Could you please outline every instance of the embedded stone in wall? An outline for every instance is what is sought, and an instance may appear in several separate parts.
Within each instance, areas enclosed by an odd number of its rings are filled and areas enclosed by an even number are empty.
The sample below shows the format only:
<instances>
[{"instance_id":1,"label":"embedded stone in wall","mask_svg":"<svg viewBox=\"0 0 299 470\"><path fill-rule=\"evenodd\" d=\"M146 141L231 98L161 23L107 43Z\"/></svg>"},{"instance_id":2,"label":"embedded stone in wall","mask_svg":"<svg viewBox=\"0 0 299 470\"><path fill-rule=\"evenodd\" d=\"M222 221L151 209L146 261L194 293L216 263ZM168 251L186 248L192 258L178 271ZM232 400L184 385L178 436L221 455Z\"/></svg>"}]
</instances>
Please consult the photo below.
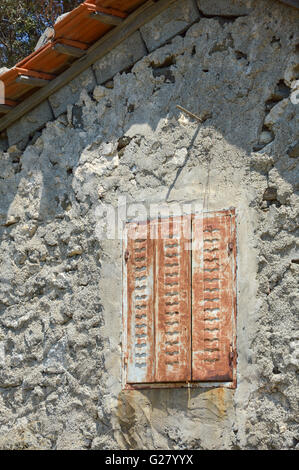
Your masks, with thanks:
<instances>
[{"instance_id":1,"label":"embedded stone in wall","mask_svg":"<svg viewBox=\"0 0 299 470\"><path fill-rule=\"evenodd\" d=\"M288 152L289 157L294 158L295 158L299 157L299 141L296 142L289 146L288 150L287 154Z\"/></svg>"},{"instance_id":2,"label":"embedded stone in wall","mask_svg":"<svg viewBox=\"0 0 299 470\"><path fill-rule=\"evenodd\" d=\"M204 15L227 16L245 15L248 14L249 10L248 4L248 0L236 0L232 1L222 0L197 0L197 4L199 9Z\"/></svg>"},{"instance_id":3,"label":"embedded stone in wall","mask_svg":"<svg viewBox=\"0 0 299 470\"><path fill-rule=\"evenodd\" d=\"M132 35L109 53L94 64L93 67L96 77L97 83L100 85L111 79L116 74L130 67L148 53L140 35L138 31Z\"/></svg>"},{"instance_id":4,"label":"embedded stone in wall","mask_svg":"<svg viewBox=\"0 0 299 470\"><path fill-rule=\"evenodd\" d=\"M183 2L179 1L156 17L150 22L143 26L140 30L143 38L149 51L152 51L163 44L170 39L183 31L191 24L199 18L199 13L194 2L191 0L187 0Z\"/></svg>"},{"instance_id":5,"label":"embedded stone in wall","mask_svg":"<svg viewBox=\"0 0 299 470\"><path fill-rule=\"evenodd\" d=\"M66 112L68 104L69 105L75 104L79 100L80 94L83 89L87 90L87 92L91 91L96 87L96 82L94 74L92 69L90 67L75 78L68 84L63 87L49 97L49 101L53 110L54 116L57 117L62 113Z\"/></svg>"},{"instance_id":6,"label":"embedded stone in wall","mask_svg":"<svg viewBox=\"0 0 299 470\"><path fill-rule=\"evenodd\" d=\"M45 124L53 119L53 113L48 101L44 101L39 105L27 114L13 124L7 129L8 141L10 146L18 143L27 138L36 131L42 128Z\"/></svg>"}]
</instances>

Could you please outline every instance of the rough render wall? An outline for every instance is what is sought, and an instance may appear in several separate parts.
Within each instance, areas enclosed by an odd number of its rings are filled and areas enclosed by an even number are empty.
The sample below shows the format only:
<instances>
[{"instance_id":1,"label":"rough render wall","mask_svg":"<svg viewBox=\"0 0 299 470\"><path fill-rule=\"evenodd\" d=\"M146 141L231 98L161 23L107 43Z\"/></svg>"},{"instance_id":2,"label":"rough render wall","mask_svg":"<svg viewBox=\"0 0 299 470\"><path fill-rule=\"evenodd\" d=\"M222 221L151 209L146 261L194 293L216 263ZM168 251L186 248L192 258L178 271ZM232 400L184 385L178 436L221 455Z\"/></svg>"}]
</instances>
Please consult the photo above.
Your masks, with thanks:
<instances>
[{"instance_id":1,"label":"rough render wall","mask_svg":"<svg viewBox=\"0 0 299 470\"><path fill-rule=\"evenodd\" d=\"M180 2L141 31L144 44L151 52L104 86L95 86L93 71L83 77L87 87L78 94L78 82L73 84L76 104L68 87L61 96L51 98L58 108L66 97L65 109L41 131L34 134L24 150L24 140L1 153L0 166L1 223L0 235L0 448L89 448L250 449L293 448L298 446L298 402L296 376L298 365L298 338L296 330L296 278L298 266L295 249L298 209L296 178L298 107L290 101L290 88L298 73L295 54L298 12L275 1L198 1L199 13L194 2ZM126 196L128 201L167 202L200 201L208 210L237 207L238 218L238 389L157 390L136 392L121 390L121 245L119 241L99 241L95 230L101 223L96 216L96 208L105 203L117 204L119 196ZM202 124L178 112L177 103L196 113L204 120ZM100 74L107 65L93 67ZM35 127L34 119L25 117Z\"/></svg>"}]
</instances>

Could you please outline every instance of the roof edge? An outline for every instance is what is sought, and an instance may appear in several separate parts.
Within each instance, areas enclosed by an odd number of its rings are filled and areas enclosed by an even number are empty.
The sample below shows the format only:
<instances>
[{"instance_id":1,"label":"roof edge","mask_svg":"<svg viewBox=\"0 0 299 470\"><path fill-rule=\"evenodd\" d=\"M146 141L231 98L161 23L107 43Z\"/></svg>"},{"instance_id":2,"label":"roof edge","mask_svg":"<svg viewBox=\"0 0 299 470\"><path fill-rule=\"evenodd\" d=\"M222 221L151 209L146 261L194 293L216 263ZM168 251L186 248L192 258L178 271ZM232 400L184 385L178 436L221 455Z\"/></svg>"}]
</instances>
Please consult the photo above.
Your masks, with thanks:
<instances>
[{"instance_id":1,"label":"roof edge","mask_svg":"<svg viewBox=\"0 0 299 470\"><path fill-rule=\"evenodd\" d=\"M98 60L103 57L122 42L138 30L145 24L173 4L177 0L149 0L128 16L121 25L117 26L104 35L94 44L89 48L84 56L76 61L64 72L51 81L45 86L31 95L11 110L0 121L0 132L4 131L23 116L47 99L48 97L68 83Z\"/></svg>"}]
</instances>

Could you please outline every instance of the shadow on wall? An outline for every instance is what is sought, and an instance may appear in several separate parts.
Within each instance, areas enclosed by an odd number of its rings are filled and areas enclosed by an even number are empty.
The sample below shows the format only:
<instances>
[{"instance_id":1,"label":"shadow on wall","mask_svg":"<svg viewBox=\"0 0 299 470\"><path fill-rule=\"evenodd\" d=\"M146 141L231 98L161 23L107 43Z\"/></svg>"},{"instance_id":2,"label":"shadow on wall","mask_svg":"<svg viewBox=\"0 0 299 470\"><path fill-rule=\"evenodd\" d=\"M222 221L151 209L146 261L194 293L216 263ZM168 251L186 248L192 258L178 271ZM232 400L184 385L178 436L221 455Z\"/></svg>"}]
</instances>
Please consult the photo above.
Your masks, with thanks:
<instances>
[{"instance_id":1,"label":"shadow on wall","mask_svg":"<svg viewBox=\"0 0 299 470\"><path fill-rule=\"evenodd\" d=\"M119 158L136 139L151 140L160 139L166 136L172 149L182 119L189 119L188 143L183 143L186 153L178 164L172 180L157 175L157 168L147 169L148 174L159 179L161 187L168 188L166 200L171 200L172 192L192 156L209 169L204 190L208 196L210 183L209 176L213 159L213 144L219 154L220 139L216 138L212 144L210 135L223 136L226 142L245 157L256 151L260 155L270 155L273 162L261 165L260 170L265 175L274 164L283 179L295 185L294 158L287 158L298 155L298 144L294 143L295 118L298 108L289 101L290 89L281 78L284 72L282 65L273 70L271 55L264 53L267 62L260 81L255 78L256 62L251 62L249 53L236 51L231 43L231 22L224 27L214 20L205 19L198 38L178 37L176 47L170 44L146 57L134 67L133 73L128 72L116 76L113 83L100 88L101 98L96 100L92 94L88 95L68 113L49 123L44 131L35 135L23 154L17 147L13 147L0 159L0 238L4 247L11 236L19 238L23 245L22 231L26 230L29 241L39 226L48 224L47 234L48 244L57 243L50 239L62 237L59 231L51 237L51 223L61 220L61 225L80 220L99 199L94 188L106 183L106 174L98 171L102 158L98 151L104 142L115 144ZM178 110L176 105L180 105L199 116L203 122L199 124ZM266 195L266 204L281 204L277 199L277 189L270 189ZM2 286L10 283L11 265L7 264L2 270ZM204 142L211 141L207 145L206 155L200 155L199 147L204 130L207 133ZM13 259L18 263L27 257L24 251L20 254L13 255ZM27 228L22 227L14 233L19 221L26 221ZM271 44L271 39L265 49L276 47L277 41ZM103 158L106 163L114 160L109 154ZM227 165L233 165L226 151ZM203 35L208 32L212 39L203 39ZM87 161L89 171L84 173L84 165ZM119 180L111 191L118 191ZM207 208L209 203L207 197L204 202ZM137 173L140 167L136 160ZM148 150L144 144L145 155Z\"/></svg>"},{"instance_id":2,"label":"shadow on wall","mask_svg":"<svg viewBox=\"0 0 299 470\"><path fill-rule=\"evenodd\" d=\"M57 140L57 136L50 132L50 136L44 133L45 141L38 140L33 146L28 146L23 153L17 146L11 147L8 153L4 153L0 162L0 196L1 200L0 213L0 227L6 234L8 228L17 223L20 219L31 220L41 223L49 222L55 218L63 218L71 207L68 195L70 191L73 177L73 170L76 166L80 157L79 140L72 137L68 143L69 133L66 132L65 139ZM61 146L67 144L70 152L67 156L61 150ZM64 127L60 122L57 126L58 133L62 136ZM46 143L46 139L56 138L51 142ZM44 149L48 144L48 151Z\"/></svg>"},{"instance_id":3,"label":"shadow on wall","mask_svg":"<svg viewBox=\"0 0 299 470\"><path fill-rule=\"evenodd\" d=\"M181 105L197 115L203 120L190 140L185 158L178 168L173 182L168 185L168 199L190 157L195 143L202 129L209 128L223 136L226 142L249 155L253 152L280 155L287 150L276 143L276 133L283 134L284 142L290 142L289 154L296 153L290 127L281 125L281 121L291 121L295 118L298 107L289 102L291 90L283 79L286 61L290 51L282 46L282 41L288 40L293 53L297 52L294 35L290 32L288 38L282 38L270 28L262 30L264 35L262 45L258 49L255 37L250 34L252 24L256 21L254 10L252 14L237 16L202 15L197 25L177 36L175 41L157 50L137 63L133 69L107 83L107 87L100 87L102 96L98 103L90 96L85 101L90 117L86 117L85 109L80 106L72 106L72 116L62 115L43 132L44 144L38 142L38 133L33 136L32 147L27 148L23 157L17 147L3 156L0 162L1 201L0 212L0 229L4 238L8 228L23 217L44 223L66 215L70 208L78 205L78 215L87 210L92 194L82 203L73 193L73 183L74 173L84 149L104 142L120 141L124 136L134 137L140 135L146 138L148 133L154 135L162 120L166 118L177 126L179 115L176 105ZM25 207L20 207L18 192L25 192L28 196ZM294 64L292 73L288 72L289 80L298 78L298 68ZM294 183L290 171L285 171L284 177ZM279 26L283 32L283 23Z\"/></svg>"},{"instance_id":4,"label":"shadow on wall","mask_svg":"<svg viewBox=\"0 0 299 470\"><path fill-rule=\"evenodd\" d=\"M198 63L194 58L194 63L190 60L189 69L183 76L175 64L164 66L169 60L169 56L160 67L147 66L147 71L155 77L159 77L152 91L152 96L142 104L130 103L128 97L120 112L116 110L114 121L123 117L123 112L127 113L124 126L115 125L105 112L103 122L95 115L100 105L93 101L95 118L93 131L90 137L86 138L81 106L74 106L71 126L66 115L62 115L43 132L42 139L38 138L41 132L34 136L35 144L26 148L24 154L15 146L2 156L0 163L0 232L4 237L8 229L22 218L31 219L41 223L64 217L73 205L82 205L82 201L78 201L73 193L73 184L74 172L84 150L90 146L94 148L102 142L113 142L118 141L121 152L134 136L142 135L146 138L147 133L154 134L162 120L168 119L172 127L178 126L180 113L176 108L178 103L199 116L203 122L199 124L190 140L185 158L178 168L175 178L169 186L166 201L171 196L171 192L188 162L201 131L210 128L224 137L227 142L248 155L253 151L270 155L287 151L281 145L276 148L275 136L276 124L273 119L295 120L297 108L289 102L290 89L282 80L269 84L269 90L263 98L260 89L247 90L246 95L229 100L225 99L225 89L229 89L230 85L221 85L220 73L215 70L197 71ZM299 146L293 143L293 136L289 129L279 129L280 133L285 132L285 142L292 142L287 149L290 157L297 156ZM111 113L119 97L116 90L109 90L109 94L104 100L106 105L112 106ZM227 72L231 77L231 83L235 84L238 77L233 75L229 69L233 64L226 63ZM293 183L294 179L291 172L284 171L284 177ZM211 96L207 91L214 88L217 81L218 91ZM21 193L25 191L28 195L25 207L19 205L25 203ZM79 211L89 210L87 199ZM102 126L106 128L106 132L102 132ZM195 71L200 76L195 78ZM270 113L274 114L272 122ZM231 94L239 94L236 90Z\"/></svg>"}]
</instances>

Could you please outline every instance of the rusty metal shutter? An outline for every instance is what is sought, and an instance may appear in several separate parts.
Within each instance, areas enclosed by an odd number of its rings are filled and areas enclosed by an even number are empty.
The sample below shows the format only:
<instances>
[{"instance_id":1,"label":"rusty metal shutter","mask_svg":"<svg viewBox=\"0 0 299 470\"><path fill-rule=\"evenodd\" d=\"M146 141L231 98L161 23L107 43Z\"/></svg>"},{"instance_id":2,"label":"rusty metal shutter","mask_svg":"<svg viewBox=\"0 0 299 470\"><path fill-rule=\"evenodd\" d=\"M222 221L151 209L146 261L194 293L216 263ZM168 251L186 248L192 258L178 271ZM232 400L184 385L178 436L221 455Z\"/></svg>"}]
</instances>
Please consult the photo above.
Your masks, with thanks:
<instances>
[{"instance_id":1,"label":"rusty metal shutter","mask_svg":"<svg viewBox=\"0 0 299 470\"><path fill-rule=\"evenodd\" d=\"M235 215L234 210L206 213L200 216L173 217L139 224L133 223L127 225L125 245L124 296L124 365L127 384L180 383L203 381L224 382L235 382L234 369L236 365L235 340L236 294L235 290L236 274L236 246Z\"/></svg>"},{"instance_id":2,"label":"rusty metal shutter","mask_svg":"<svg viewBox=\"0 0 299 470\"><path fill-rule=\"evenodd\" d=\"M209 213L193 218L192 230L193 234L192 265L192 381L233 381L233 367L236 361L234 338L235 313L236 309L235 300L236 243L235 234L235 215L233 210L216 213Z\"/></svg>"},{"instance_id":3,"label":"rusty metal shutter","mask_svg":"<svg viewBox=\"0 0 299 470\"><path fill-rule=\"evenodd\" d=\"M191 217L174 217L158 222L158 236L156 242L156 280L157 284L155 308L156 320L156 382L185 382L191 380L191 262L190 244L191 240Z\"/></svg>"},{"instance_id":4,"label":"rusty metal shutter","mask_svg":"<svg viewBox=\"0 0 299 470\"><path fill-rule=\"evenodd\" d=\"M127 226L125 245L125 258L126 268L124 272L126 288L125 286L124 306L126 313L124 320L125 323L126 335L124 339L126 348L125 363L127 378L127 383L150 383L154 381L154 309L153 304L154 298L153 287L154 283L153 264L154 259L153 254L153 241L150 236L150 227L149 223L140 224L132 223Z\"/></svg>"},{"instance_id":5,"label":"rusty metal shutter","mask_svg":"<svg viewBox=\"0 0 299 470\"><path fill-rule=\"evenodd\" d=\"M132 223L127 225L125 245L124 296L124 322L125 334L124 338L126 379L127 384L135 384L159 382L183 382L191 379L191 255L190 247L191 237L191 217L174 217L166 220L157 220L141 224Z\"/></svg>"}]
</instances>

